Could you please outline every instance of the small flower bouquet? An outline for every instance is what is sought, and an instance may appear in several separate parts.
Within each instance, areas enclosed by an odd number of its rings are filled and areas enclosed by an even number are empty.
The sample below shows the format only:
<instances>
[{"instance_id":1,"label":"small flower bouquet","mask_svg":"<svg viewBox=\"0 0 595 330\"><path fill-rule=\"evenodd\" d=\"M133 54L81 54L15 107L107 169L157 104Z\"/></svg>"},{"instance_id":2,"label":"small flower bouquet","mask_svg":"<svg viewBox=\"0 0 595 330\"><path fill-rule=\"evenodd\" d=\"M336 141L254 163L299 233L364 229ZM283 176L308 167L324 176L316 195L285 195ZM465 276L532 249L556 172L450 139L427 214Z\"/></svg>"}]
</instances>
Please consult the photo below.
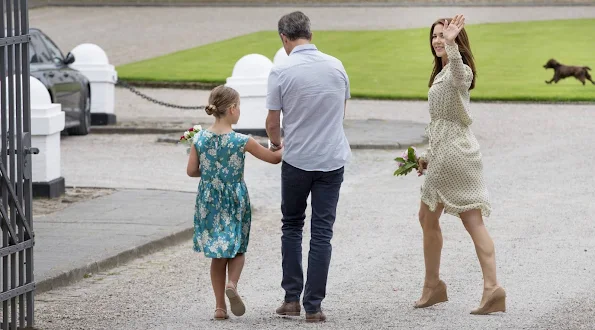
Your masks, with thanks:
<instances>
[{"instance_id":1,"label":"small flower bouquet","mask_svg":"<svg viewBox=\"0 0 595 330\"><path fill-rule=\"evenodd\" d=\"M397 160L398 167L396 171L394 172L394 176L406 175L415 169L418 170L418 160L417 151L415 147L410 147L402 153L401 157L394 158L396 162Z\"/></svg>"},{"instance_id":2,"label":"small flower bouquet","mask_svg":"<svg viewBox=\"0 0 595 330\"><path fill-rule=\"evenodd\" d=\"M201 125L196 125L191 128L184 132L184 133L180 138L178 143L187 145L186 146L186 150L188 155L190 152L190 148L193 144L194 136L202 129Z\"/></svg>"}]
</instances>

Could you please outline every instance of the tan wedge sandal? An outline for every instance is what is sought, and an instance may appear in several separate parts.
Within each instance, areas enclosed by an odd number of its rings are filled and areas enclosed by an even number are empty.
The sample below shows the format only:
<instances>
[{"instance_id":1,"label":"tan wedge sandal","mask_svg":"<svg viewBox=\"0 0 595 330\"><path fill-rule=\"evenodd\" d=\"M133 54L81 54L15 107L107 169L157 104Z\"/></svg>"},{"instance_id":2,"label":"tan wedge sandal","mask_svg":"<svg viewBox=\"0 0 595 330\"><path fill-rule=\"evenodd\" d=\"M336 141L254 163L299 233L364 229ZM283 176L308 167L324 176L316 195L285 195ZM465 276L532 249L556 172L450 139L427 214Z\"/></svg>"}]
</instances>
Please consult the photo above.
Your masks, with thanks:
<instances>
[{"instance_id":1,"label":"tan wedge sandal","mask_svg":"<svg viewBox=\"0 0 595 330\"><path fill-rule=\"evenodd\" d=\"M430 295L426 301L417 301L414 305L415 308L425 308L439 303L448 301L447 291L447 287L445 283L441 279L437 286L433 288Z\"/></svg>"},{"instance_id":2,"label":"tan wedge sandal","mask_svg":"<svg viewBox=\"0 0 595 330\"><path fill-rule=\"evenodd\" d=\"M497 312L506 312L506 292L502 287L498 287L497 289L492 292L487 300L484 305L472 310L470 314L477 315L485 315Z\"/></svg>"}]
</instances>

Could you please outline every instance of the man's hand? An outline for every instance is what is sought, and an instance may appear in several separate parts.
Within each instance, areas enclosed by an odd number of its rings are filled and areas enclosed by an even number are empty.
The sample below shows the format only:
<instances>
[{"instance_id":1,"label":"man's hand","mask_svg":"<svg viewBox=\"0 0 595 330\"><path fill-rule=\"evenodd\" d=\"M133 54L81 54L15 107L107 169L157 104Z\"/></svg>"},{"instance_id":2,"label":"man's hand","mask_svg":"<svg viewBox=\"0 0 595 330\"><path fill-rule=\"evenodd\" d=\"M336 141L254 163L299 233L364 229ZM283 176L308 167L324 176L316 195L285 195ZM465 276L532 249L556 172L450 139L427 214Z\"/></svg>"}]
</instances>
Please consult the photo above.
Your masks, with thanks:
<instances>
[{"instance_id":1,"label":"man's hand","mask_svg":"<svg viewBox=\"0 0 595 330\"><path fill-rule=\"evenodd\" d=\"M271 151L277 151L283 149L283 144L282 142L278 145L273 144L270 139L268 142L268 146Z\"/></svg>"}]
</instances>

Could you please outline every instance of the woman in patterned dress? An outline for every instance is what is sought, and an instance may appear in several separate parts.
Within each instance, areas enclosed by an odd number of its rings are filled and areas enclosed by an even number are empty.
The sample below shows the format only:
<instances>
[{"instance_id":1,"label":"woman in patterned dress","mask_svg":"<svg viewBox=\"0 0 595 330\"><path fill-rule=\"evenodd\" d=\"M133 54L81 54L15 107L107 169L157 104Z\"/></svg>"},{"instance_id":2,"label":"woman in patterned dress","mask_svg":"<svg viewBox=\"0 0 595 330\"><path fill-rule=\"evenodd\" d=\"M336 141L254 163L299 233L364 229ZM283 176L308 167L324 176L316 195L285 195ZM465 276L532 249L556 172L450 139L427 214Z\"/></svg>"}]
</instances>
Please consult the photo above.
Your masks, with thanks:
<instances>
[{"instance_id":1,"label":"woman in patterned dress","mask_svg":"<svg viewBox=\"0 0 595 330\"><path fill-rule=\"evenodd\" d=\"M212 90L206 112L216 118L215 123L206 130L199 131L194 137L187 167L187 174L191 177L201 177L196 198L194 221L194 251L203 252L206 257L211 258L211 279L216 301L215 320L228 320L225 295L229 298L232 313L237 316L245 314L245 306L237 292L237 285L245 260L244 254L247 250L251 221L251 207L247 188L244 179L244 169L245 151L249 152L257 158L273 164L279 164L283 155L281 149L274 152L262 146L253 138L233 131L231 126L238 122L240 114L240 98L238 92L231 88L223 86L218 86ZM227 274L230 282L225 283Z\"/></svg>"},{"instance_id":2,"label":"woman in patterned dress","mask_svg":"<svg viewBox=\"0 0 595 330\"><path fill-rule=\"evenodd\" d=\"M484 278L484 286L483 295L479 307L471 311L471 314L487 314L500 311L504 312L506 293L497 281L494 244L483 222L483 217L489 217L491 210L488 192L484 181L482 159L478 142L470 128L472 121L469 115L470 91L475 85L475 67L467 35L464 29L464 16L458 15L451 19L440 19L433 24L430 31L430 44L435 64L430 80L428 98L431 121L427 128L429 146L427 150L419 159L419 176L425 171L426 176L421 191L421 202L419 218L423 231L425 270L425 278L422 296L414 305L418 308L427 307L447 300L446 285L439 277L439 272L442 244L442 237L439 221L442 212L459 217L473 240Z\"/></svg>"}]
</instances>

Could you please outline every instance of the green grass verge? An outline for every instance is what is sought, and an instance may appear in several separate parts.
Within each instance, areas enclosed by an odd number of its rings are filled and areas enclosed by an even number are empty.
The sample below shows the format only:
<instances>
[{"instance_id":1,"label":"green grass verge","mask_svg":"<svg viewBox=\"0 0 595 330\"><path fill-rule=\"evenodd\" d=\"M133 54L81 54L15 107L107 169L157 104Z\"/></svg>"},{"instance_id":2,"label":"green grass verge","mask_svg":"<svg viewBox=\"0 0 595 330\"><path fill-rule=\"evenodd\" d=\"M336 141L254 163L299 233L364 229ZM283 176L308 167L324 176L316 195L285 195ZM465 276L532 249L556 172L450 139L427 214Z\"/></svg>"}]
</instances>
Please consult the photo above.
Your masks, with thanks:
<instances>
[{"instance_id":1,"label":"green grass verge","mask_svg":"<svg viewBox=\"0 0 595 330\"><path fill-rule=\"evenodd\" d=\"M476 89L472 91L472 100L506 101L595 101L595 85L584 86L574 78L568 78L556 84L548 85L543 82L553 77L553 69L546 70L542 67L549 58L554 58L564 64L590 66L595 77L595 44L589 31L595 31L595 19L565 20L471 25L467 27L478 70ZM426 99L428 89L427 85L432 66L432 58L429 47L429 28L418 29L379 31L315 31L313 41L321 51L337 57L342 61L350 77L353 97L384 99ZM248 53L260 53L272 59L281 45L278 35L274 30L250 34L171 54L117 67L118 75L122 80L156 82L190 82L223 83L231 74L235 62Z\"/></svg>"}]
</instances>

